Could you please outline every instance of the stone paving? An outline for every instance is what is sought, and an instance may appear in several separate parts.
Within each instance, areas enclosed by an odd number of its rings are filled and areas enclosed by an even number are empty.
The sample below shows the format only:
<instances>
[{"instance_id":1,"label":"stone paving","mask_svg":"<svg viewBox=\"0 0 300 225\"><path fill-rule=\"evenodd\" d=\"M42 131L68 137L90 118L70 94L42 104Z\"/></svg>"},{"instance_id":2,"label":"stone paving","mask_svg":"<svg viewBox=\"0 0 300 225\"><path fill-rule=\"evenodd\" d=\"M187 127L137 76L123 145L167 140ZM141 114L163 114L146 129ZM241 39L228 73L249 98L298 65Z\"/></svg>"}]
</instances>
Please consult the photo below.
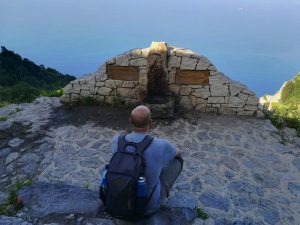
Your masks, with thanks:
<instances>
[{"instance_id":1,"label":"stone paving","mask_svg":"<svg viewBox=\"0 0 300 225\"><path fill-rule=\"evenodd\" d=\"M278 130L266 119L230 116L219 116L199 113L195 115L187 115L183 118L178 118L171 122L155 122L151 135L168 139L182 151L185 162L182 173L176 182L166 206L171 207L200 207L211 217L205 221L197 218L193 224L300 224L300 140L292 129ZM0 110L0 115L10 115L7 121L0 122L1 137L7 137L0 145L0 190L6 190L7 185L21 178L30 178L36 181L55 183L59 182L97 190L100 171L111 157L110 148L110 142L113 135L126 132L125 128L116 129L111 127L100 126L91 120L83 124L72 124L66 123L54 125L55 119L55 110L59 110L60 104L58 98L40 98L32 104L12 105ZM13 127L16 122L19 127L27 127L26 132L12 136L5 136L5 132ZM4 193L0 191L0 200ZM15 110L18 106L22 111Z\"/></svg>"}]
</instances>

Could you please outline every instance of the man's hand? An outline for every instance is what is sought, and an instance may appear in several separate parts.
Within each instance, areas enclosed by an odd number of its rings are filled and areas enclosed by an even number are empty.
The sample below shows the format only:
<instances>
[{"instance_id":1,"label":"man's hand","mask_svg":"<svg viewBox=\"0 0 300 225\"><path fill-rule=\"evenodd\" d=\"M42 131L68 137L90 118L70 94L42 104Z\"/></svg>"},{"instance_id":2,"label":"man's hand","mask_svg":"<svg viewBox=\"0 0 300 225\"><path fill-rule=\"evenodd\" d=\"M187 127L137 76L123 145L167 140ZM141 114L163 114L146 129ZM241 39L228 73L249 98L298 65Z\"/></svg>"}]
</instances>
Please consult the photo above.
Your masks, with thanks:
<instances>
[{"instance_id":1,"label":"man's hand","mask_svg":"<svg viewBox=\"0 0 300 225\"><path fill-rule=\"evenodd\" d=\"M181 156L181 151L177 148L176 147L176 152L175 157L177 157Z\"/></svg>"}]
</instances>

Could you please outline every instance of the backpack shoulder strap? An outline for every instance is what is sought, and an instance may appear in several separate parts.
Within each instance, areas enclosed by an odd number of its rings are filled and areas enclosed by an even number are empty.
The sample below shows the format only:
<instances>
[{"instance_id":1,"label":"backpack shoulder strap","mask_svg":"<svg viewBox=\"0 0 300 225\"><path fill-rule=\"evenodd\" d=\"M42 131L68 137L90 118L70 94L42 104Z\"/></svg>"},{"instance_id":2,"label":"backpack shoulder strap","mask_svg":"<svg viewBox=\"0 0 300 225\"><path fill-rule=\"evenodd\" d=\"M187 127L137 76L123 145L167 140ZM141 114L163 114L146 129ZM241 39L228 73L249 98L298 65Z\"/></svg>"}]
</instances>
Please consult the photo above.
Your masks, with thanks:
<instances>
[{"instance_id":1,"label":"backpack shoulder strap","mask_svg":"<svg viewBox=\"0 0 300 225\"><path fill-rule=\"evenodd\" d=\"M136 148L136 152L142 154L150 144L154 138L148 135L145 136L143 140L139 143L130 142L126 141L125 136L127 135L120 135L118 141L118 150L116 151L124 151L126 147L126 146L131 145L129 146L134 146Z\"/></svg>"},{"instance_id":2,"label":"backpack shoulder strap","mask_svg":"<svg viewBox=\"0 0 300 225\"><path fill-rule=\"evenodd\" d=\"M136 152L142 154L143 154L143 153L149 145L150 145L154 138L148 135L146 135L143 140L139 143L136 143Z\"/></svg>"},{"instance_id":3,"label":"backpack shoulder strap","mask_svg":"<svg viewBox=\"0 0 300 225\"><path fill-rule=\"evenodd\" d=\"M118 147L117 151L121 151L125 150L125 149L127 142L125 138L126 135L122 134L124 135L120 135L118 139Z\"/></svg>"}]
</instances>

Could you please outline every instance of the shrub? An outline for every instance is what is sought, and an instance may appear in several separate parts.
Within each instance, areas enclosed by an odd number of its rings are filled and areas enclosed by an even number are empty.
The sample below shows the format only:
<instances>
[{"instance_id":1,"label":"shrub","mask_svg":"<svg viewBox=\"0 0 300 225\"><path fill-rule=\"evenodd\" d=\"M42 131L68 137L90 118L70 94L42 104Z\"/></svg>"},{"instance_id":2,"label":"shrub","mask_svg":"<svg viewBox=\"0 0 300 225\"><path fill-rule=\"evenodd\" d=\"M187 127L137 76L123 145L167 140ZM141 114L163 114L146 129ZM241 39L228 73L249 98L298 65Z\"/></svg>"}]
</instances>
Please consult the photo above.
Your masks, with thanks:
<instances>
[{"instance_id":1,"label":"shrub","mask_svg":"<svg viewBox=\"0 0 300 225\"><path fill-rule=\"evenodd\" d=\"M26 83L20 82L12 86L4 87L0 87L0 102L20 103L25 102L31 102L37 97L40 95L40 91L38 89L31 86Z\"/></svg>"},{"instance_id":2,"label":"shrub","mask_svg":"<svg viewBox=\"0 0 300 225\"><path fill-rule=\"evenodd\" d=\"M24 58L17 54L9 50L2 46L0 53L0 107L2 107L7 103L13 103L32 102L36 98L40 96L58 97L62 95L63 92L61 88L68 84L71 81L76 78L67 74L63 74L54 69L50 68L46 68L42 65L37 65L33 62L28 59Z\"/></svg>"},{"instance_id":3,"label":"shrub","mask_svg":"<svg viewBox=\"0 0 300 225\"><path fill-rule=\"evenodd\" d=\"M300 104L300 73L298 73L293 79L287 82L282 91L281 102L287 104Z\"/></svg>"},{"instance_id":4,"label":"shrub","mask_svg":"<svg viewBox=\"0 0 300 225\"><path fill-rule=\"evenodd\" d=\"M300 104L288 104L276 103L272 103L272 108L271 108L269 117L271 121L276 127L280 128L284 126L287 126L291 128L295 128L297 131L299 137L300 135Z\"/></svg>"}]
</instances>

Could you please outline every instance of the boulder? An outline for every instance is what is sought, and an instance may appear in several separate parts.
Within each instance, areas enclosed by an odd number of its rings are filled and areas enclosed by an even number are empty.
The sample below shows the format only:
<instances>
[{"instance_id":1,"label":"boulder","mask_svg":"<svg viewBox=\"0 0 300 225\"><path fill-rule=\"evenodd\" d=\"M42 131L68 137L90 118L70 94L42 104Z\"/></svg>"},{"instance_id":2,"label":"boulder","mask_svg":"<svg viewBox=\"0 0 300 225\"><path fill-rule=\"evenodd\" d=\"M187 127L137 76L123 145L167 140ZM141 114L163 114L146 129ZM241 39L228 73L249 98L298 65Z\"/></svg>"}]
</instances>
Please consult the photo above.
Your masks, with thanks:
<instances>
[{"instance_id":1,"label":"boulder","mask_svg":"<svg viewBox=\"0 0 300 225\"><path fill-rule=\"evenodd\" d=\"M19 196L22 198L24 207L30 210L32 215L38 217L44 217L48 215L75 214L81 214L95 216L103 206L102 202L99 198L97 192L91 190L70 185L60 184L39 183L35 183L32 185L24 188L19 192Z\"/></svg>"}]
</instances>

